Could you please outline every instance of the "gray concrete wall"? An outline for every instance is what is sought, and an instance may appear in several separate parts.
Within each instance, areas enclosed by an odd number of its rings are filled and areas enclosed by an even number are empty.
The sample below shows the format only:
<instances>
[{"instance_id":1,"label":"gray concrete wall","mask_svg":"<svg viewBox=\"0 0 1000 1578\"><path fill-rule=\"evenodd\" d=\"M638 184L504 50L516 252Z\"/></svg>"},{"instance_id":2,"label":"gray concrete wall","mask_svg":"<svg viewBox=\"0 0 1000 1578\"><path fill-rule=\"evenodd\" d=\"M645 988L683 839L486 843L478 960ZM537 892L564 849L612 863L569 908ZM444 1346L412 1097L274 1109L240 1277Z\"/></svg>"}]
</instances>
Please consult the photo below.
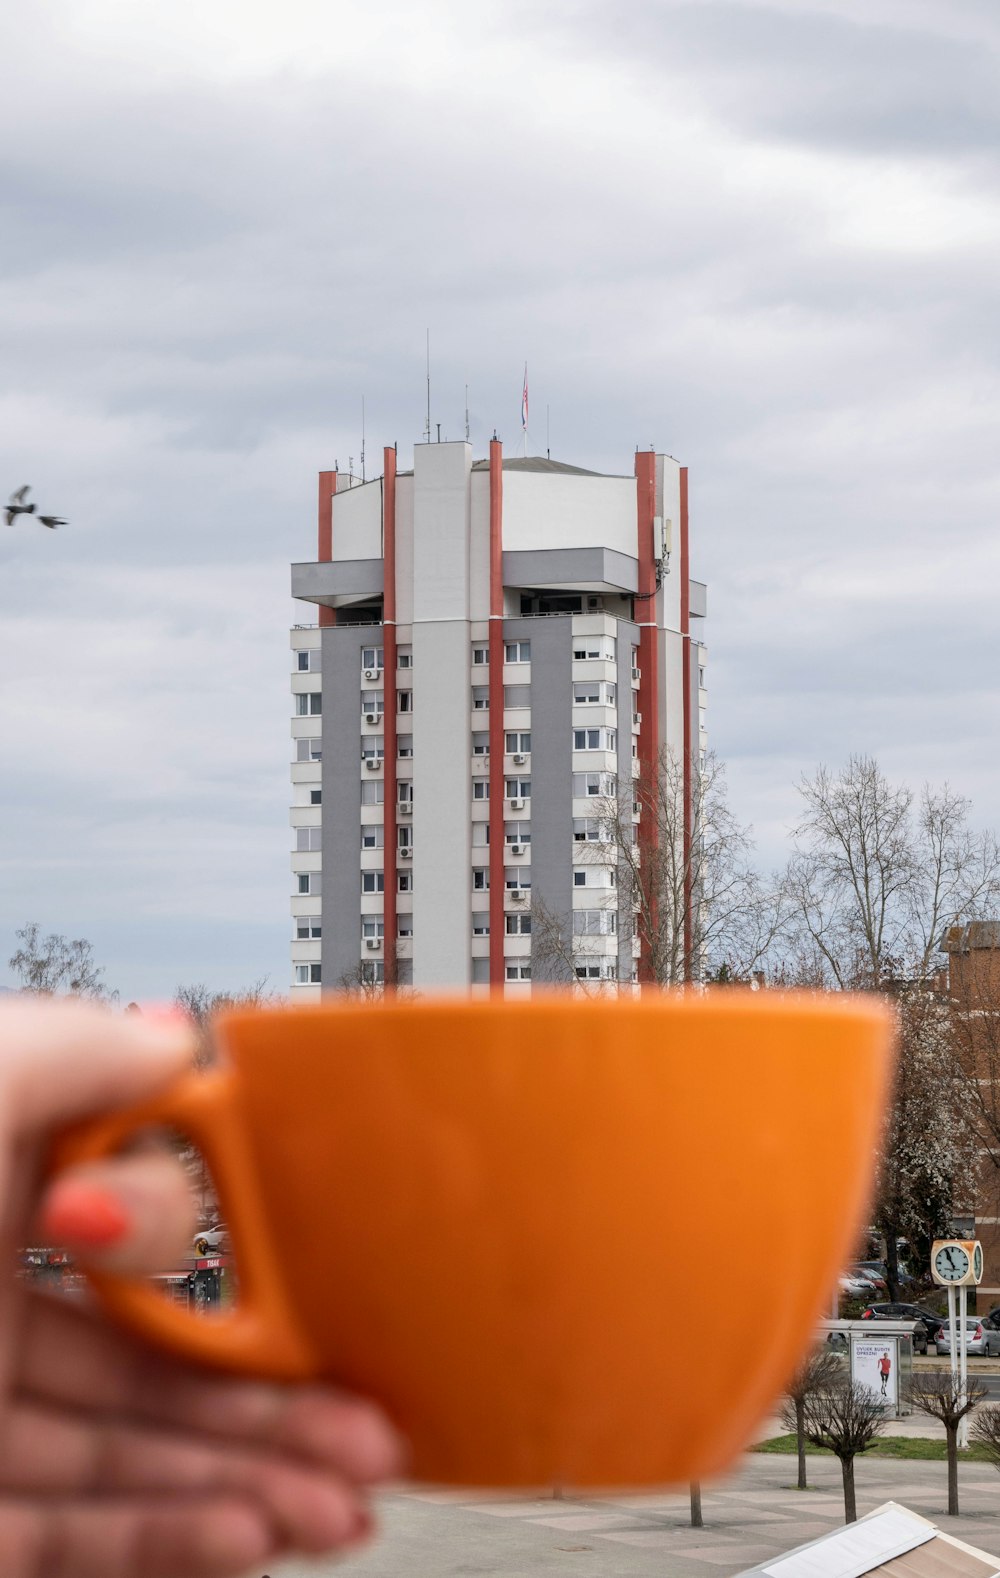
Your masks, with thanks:
<instances>
[{"instance_id":1,"label":"gray concrete wall","mask_svg":"<svg viewBox=\"0 0 1000 1578\"><path fill-rule=\"evenodd\" d=\"M564 923L567 940L571 935L572 871L572 615L504 620L504 640L527 639L531 641L531 835L532 906L539 900ZM573 979L569 966L560 962L537 961L532 950L533 979L567 981Z\"/></svg>"},{"instance_id":2,"label":"gray concrete wall","mask_svg":"<svg viewBox=\"0 0 1000 1578\"><path fill-rule=\"evenodd\" d=\"M339 599L380 598L383 593L384 571L383 560L379 558L333 562L311 562L293 564L291 570L292 597L335 606Z\"/></svg>"},{"instance_id":3,"label":"gray concrete wall","mask_svg":"<svg viewBox=\"0 0 1000 1578\"><path fill-rule=\"evenodd\" d=\"M333 990L345 974L356 970L360 957L360 782L363 769L360 758L360 655L362 646L381 643L381 627L328 627L321 632L323 708L322 723L322 932L321 955L323 989Z\"/></svg>"},{"instance_id":4,"label":"gray concrete wall","mask_svg":"<svg viewBox=\"0 0 1000 1578\"><path fill-rule=\"evenodd\" d=\"M638 560L606 547L577 548L505 551L503 555L503 574L505 586L547 586L572 587L576 585L633 593L638 590Z\"/></svg>"}]
</instances>

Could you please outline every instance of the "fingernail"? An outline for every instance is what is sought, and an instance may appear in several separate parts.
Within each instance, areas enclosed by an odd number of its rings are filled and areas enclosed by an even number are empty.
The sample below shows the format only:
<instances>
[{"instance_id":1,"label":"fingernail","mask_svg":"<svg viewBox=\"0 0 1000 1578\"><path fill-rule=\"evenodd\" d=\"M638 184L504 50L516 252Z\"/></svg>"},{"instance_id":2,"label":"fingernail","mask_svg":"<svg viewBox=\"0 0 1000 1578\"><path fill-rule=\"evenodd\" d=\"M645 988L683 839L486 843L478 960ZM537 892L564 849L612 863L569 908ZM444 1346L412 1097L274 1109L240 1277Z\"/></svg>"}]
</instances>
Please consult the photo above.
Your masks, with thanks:
<instances>
[{"instance_id":1,"label":"fingernail","mask_svg":"<svg viewBox=\"0 0 1000 1578\"><path fill-rule=\"evenodd\" d=\"M42 1209L39 1225L48 1243L89 1248L107 1248L119 1243L126 1237L131 1225L130 1215L118 1198L103 1188L84 1183L68 1181L54 1186Z\"/></svg>"}]
</instances>

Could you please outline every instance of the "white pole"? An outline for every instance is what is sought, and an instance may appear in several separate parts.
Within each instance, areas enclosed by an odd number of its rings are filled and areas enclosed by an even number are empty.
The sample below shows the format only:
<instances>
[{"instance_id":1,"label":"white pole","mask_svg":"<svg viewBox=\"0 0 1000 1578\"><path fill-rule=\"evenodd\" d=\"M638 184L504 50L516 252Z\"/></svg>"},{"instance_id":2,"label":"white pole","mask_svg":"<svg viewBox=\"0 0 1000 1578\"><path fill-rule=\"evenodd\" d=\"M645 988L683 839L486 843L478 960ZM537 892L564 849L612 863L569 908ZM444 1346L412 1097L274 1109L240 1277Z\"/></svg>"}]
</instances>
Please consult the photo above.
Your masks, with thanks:
<instances>
[{"instance_id":1,"label":"white pole","mask_svg":"<svg viewBox=\"0 0 1000 1578\"><path fill-rule=\"evenodd\" d=\"M953 1382L957 1387L958 1381L958 1365L956 1341L957 1318L956 1313L956 1289L950 1284L947 1289L948 1297L948 1309L950 1360Z\"/></svg>"},{"instance_id":2,"label":"white pole","mask_svg":"<svg viewBox=\"0 0 1000 1578\"><path fill-rule=\"evenodd\" d=\"M959 1292L959 1364L961 1368L962 1404L965 1404L968 1387L968 1343L965 1331L965 1321L968 1315L968 1289L963 1282ZM965 1414L959 1426L959 1447L968 1447L968 1414Z\"/></svg>"}]
</instances>

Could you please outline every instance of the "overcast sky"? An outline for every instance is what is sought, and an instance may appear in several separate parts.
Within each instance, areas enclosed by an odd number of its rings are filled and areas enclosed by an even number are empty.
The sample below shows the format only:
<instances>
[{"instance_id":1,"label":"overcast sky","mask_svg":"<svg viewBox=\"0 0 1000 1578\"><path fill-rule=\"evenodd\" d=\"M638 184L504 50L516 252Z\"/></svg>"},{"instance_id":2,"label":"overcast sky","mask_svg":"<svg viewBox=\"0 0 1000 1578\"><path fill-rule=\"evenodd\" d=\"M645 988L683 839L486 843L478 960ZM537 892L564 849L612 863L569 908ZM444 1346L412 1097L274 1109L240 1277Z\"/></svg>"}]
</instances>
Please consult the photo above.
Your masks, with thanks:
<instances>
[{"instance_id":1,"label":"overcast sky","mask_svg":"<svg viewBox=\"0 0 1000 1578\"><path fill-rule=\"evenodd\" d=\"M461 437L466 382L477 454L493 429L517 447L522 364L528 360L534 447L543 451L546 405L554 459L627 473L636 444L668 451L690 466L694 573L710 583L710 732L729 769L733 809L755 828L763 864L782 861L800 773L865 750L911 784L946 779L972 798L977 821L999 823L997 737L998 441L999 9L994 0L665 0L619 8L586 0L470 8L465 1L205 0L197 6L127 0L41 0L0 12L0 318L0 494L30 481L42 506L71 520L59 533L23 523L0 539L0 972L23 922L90 939L123 999L169 997L182 981L224 988L289 982L289 563L315 554L315 472L359 456L364 395L370 468L395 440L404 466L424 421L424 335L431 328L434 414L444 436Z\"/></svg>"}]
</instances>

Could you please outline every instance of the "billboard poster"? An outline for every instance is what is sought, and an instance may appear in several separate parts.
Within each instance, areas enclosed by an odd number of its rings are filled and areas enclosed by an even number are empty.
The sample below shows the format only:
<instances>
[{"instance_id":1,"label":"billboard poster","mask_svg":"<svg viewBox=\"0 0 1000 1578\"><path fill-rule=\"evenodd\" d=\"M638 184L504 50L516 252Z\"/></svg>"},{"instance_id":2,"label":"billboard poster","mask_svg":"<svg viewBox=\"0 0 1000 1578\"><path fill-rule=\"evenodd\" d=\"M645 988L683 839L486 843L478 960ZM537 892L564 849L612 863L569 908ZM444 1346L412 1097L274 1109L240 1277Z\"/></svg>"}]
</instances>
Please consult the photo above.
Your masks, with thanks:
<instances>
[{"instance_id":1,"label":"billboard poster","mask_svg":"<svg viewBox=\"0 0 1000 1578\"><path fill-rule=\"evenodd\" d=\"M897 1342L892 1338L885 1338L880 1341L862 1340L852 1340L852 1378L857 1384L866 1388L888 1408L896 1409L899 1397L899 1371Z\"/></svg>"}]
</instances>

